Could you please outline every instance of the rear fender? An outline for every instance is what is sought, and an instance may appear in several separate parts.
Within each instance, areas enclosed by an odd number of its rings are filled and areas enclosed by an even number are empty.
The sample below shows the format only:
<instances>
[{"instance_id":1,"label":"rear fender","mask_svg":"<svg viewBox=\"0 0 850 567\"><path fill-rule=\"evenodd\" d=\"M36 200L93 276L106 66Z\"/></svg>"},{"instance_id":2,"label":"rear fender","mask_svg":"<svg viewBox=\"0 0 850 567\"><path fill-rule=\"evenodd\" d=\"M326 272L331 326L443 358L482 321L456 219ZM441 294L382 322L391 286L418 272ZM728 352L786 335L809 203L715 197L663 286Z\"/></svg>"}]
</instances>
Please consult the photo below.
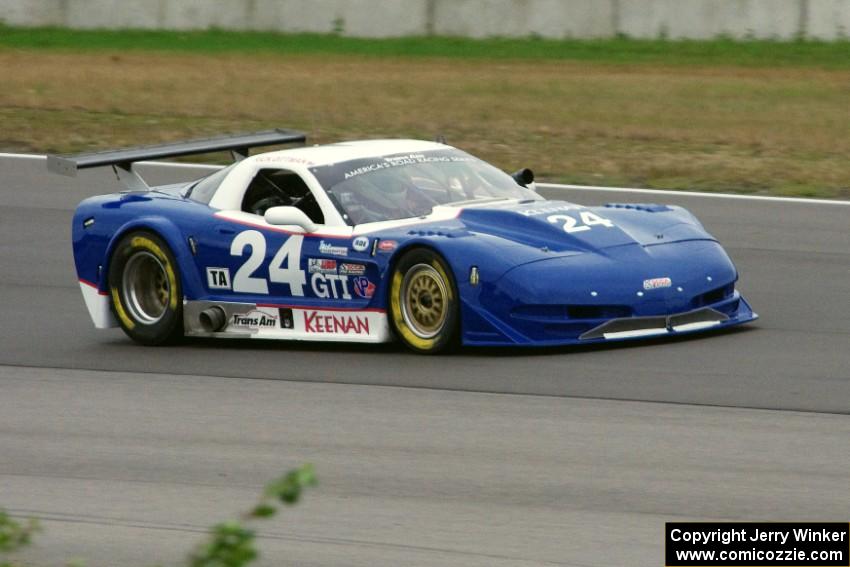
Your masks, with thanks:
<instances>
[{"instance_id":1,"label":"rear fender","mask_svg":"<svg viewBox=\"0 0 850 567\"><path fill-rule=\"evenodd\" d=\"M203 287L193 266L194 260L187 240L176 224L162 216L146 216L132 219L120 227L115 233L106 249L102 264L104 274L109 274L109 263L116 247L124 236L135 231L146 231L155 233L166 241L176 260L184 296L190 298L198 297ZM102 277L100 283L101 291L108 291L108 277Z\"/></svg>"}]
</instances>

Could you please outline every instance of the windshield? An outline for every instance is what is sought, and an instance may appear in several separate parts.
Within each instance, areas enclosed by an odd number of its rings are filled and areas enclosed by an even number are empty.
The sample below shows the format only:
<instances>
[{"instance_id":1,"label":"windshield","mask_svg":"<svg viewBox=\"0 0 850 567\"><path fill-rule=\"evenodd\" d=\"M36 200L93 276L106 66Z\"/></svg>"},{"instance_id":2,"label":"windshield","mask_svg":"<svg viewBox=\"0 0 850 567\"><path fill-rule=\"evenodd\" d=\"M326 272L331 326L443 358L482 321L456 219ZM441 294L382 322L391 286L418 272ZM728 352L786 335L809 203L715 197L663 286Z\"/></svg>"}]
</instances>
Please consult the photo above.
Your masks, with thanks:
<instances>
[{"instance_id":1,"label":"windshield","mask_svg":"<svg viewBox=\"0 0 850 567\"><path fill-rule=\"evenodd\" d=\"M346 221L351 225L429 215L435 206L462 202L501 199L537 200L542 198L530 190L519 186L513 178L487 163L459 150L450 149L358 159L310 169L339 209Z\"/></svg>"}]
</instances>

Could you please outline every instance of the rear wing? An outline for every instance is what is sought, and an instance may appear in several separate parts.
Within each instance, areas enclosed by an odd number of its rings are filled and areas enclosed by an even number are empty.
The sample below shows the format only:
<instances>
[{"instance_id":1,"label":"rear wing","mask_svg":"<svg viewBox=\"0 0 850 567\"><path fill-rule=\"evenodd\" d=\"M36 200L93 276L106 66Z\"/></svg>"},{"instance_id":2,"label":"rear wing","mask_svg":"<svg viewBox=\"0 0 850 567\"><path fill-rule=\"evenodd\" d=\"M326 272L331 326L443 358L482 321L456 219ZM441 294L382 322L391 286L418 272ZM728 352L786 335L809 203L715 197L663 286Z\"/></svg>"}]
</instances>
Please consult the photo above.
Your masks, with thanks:
<instances>
[{"instance_id":1,"label":"rear wing","mask_svg":"<svg viewBox=\"0 0 850 567\"><path fill-rule=\"evenodd\" d=\"M47 155L47 169L51 172L68 176L76 176L78 170L106 166L111 166L120 180L131 190L149 190L150 188L133 167L134 162L225 151L229 151L235 160L243 159L248 156L251 148L296 143L306 143L306 135L299 131L284 129L275 129L254 133L233 135L171 143L72 155Z\"/></svg>"}]
</instances>

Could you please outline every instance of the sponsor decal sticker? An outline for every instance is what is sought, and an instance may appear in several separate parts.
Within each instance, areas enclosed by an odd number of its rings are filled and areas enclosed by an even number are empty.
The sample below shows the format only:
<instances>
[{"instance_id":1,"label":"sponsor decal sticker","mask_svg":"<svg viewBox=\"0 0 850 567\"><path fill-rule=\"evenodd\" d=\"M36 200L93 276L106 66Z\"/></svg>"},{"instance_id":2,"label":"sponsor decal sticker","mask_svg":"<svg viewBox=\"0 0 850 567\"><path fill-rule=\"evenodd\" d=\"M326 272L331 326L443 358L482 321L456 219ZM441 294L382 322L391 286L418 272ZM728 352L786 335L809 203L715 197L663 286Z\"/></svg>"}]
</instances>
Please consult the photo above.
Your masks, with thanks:
<instances>
[{"instance_id":1,"label":"sponsor decal sticker","mask_svg":"<svg viewBox=\"0 0 850 567\"><path fill-rule=\"evenodd\" d=\"M206 268L207 280L208 289L231 289L231 280L228 268L208 267Z\"/></svg>"},{"instance_id":2,"label":"sponsor decal sticker","mask_svg":"<svg viewBox=\"0 0 850 567\"><path fill-rule=\"evenodd\" d=\"M643 281L643 290L651 290L671 287L672 283L671 278L667 277L663 277L661 278L656 278L648 279Z\"/></svg>"},{"instance_id":3,"label":"sponsor decal sticker","mask_svg":"<svg viewBox=\"0 0 850 567\"><path fill-rule=\"evenodd\" d=\"M366 266L362 264L342 263L339 267L339 275L346 275L361 276L365 274L366 270Z\"/></svg>"},{"instance_id":4,"label":"sponsor decal sticker","mask_svg":"<svg viewBox=\"0 0 850 567\"><path fill-rule=\"evenodd\" d=\"M445 155L439 155L439 153L431 153L427 154L419 153L411 153L411 154L392 156L384 156L381 161L372 162L344 173L344 179L349 179L356 176L374 172L390 168L411 165L433 163L446 163L471 161L472 158L467 156Z\"/></svg>"},{"instance_id":5,"label":"sponsor decal sticker","mask_svg":"<svg viewBox=\"0 0 850 567\"><path fill-rule=\"evenodd\" d=\"M281 324L281 328L286 329L294 329L294 320L293 313L291 308L280 308L279 313Z\"/></svg>"},{"instance_id":6,"label":"sponsor decal sticker","mask_svg":"<svg viewBox=\"0 0 850 567\"><path fill-rule=\"evenodd\" d=\"M294 163L309 166L314 165L314 162L303 158L291 156L270 155L266 156L264 155L256 158L256 162L261 163L284 162Z\"/></svg>"},{"instance_id":7,"label":"sponsor decal sticker","mask_svg":"<svg viewBox=\"0 0 850 567\"><path fill-rule=\"evenodd\" d=\"M319 252L323 254L335 255L340 256L348 256L348 248L344 246L336 246L330 243L326 242L322 240L319 245Z\"/></svg>"},{"instance_id":8,"label":"sponsor decal sticker","mask_svg":"<svg viewBox=\"0 0 850 567\"><path fill-rule=\"evenodd\" d=\"M385 161L393 163L416 163L420 160L424 160L426 155L419 153L412 153L407 155L389 156L384 157Z\"/></svg>"},{"instance_id":9,"label":"sponsor decal sticker","mask_svg":"<svg viewBox=\"0 0 850 567\"><path fill-rule=\"evenodd\" d=\"M377 244L377 249L382 252L389 252L394 251L397 247L397 242L393 240L382 240Z\"/></svg>"},{"instance_id":10,"label":"sponsor decal sticker","mask_svg":"<svg viewBox=\"0 0 850 567\"><path fill-rule=\"evenodd\" d=\"M278 317L258 310L256 310L246 313L238 313L232 315L229 323L229 327L245 328L250 329L270 329L277 328L278 324Z\"/></svg>"},{"instance_id":11,"label":"sponsor decal sticker","mask_svg":"<svg viewBox=\"0 0 850 567\"><path fill-rule=\"evenodd\" d=\"M369 238L364 236L359 236L353 240L352 247L355 251L362 252L367 250L369 246Z\"/></svg>"},{"instance_id":12,"label":"sponsor decal sticker","mask_svg":"<svg viewBox=\"0 0 850 567\"><path fill-rule=\"evenodd\" d=\"M517 210L517 212L524 216L529 217L537 216L547 214L569 211L578 209L580 207L573 205L563 205L543 207L534 206L532 205L531 207Z\"/></svg>"},{"instance_id":13,"label":"sponsor decal sticker","mask_svg":"<svg viewBox=\"0 0 850 567\"><path fill-rule=\"evenodd\" d=\"M369 321L367 317L353 314L329 314L313 311L304 311L305 332L309 333L324 334L347 334L366 335L370 334Z\"/></svg>"},{"instance_id":14,"label":"sponsor decal sticker","mask_svg":"<svg viewBox=\"0 0 850 567\"><path fill-rule=\"evenodd\" d=\"M311 286L315 295L321 298L329 298L350 300L351 297L348 285L348 277L334 274L328 274L314 273L311 279Z\"/></svg>"},{"instance_id":15,"label":"sponsor decal sticker","mask_svg":"<svg viewBox=\"0 0 850 567\"><path fill-rule=\"evenodd\" d=\"M337 260L327 259L308 258L308 272L312 274L318 273L323 274L337 274Z\"/></svg>"},{"instance_id":16,"label":"sponsor decal sticker","mask_svg":"<svg viewBox=\"0 0 850 567\"><path fill-rule=\"evenodd\" d=\"M360 297L369 299L373 297L376 287L374 283L364 276L358 276L353 279L355 294Z\"/></svg>"}]
</instances>

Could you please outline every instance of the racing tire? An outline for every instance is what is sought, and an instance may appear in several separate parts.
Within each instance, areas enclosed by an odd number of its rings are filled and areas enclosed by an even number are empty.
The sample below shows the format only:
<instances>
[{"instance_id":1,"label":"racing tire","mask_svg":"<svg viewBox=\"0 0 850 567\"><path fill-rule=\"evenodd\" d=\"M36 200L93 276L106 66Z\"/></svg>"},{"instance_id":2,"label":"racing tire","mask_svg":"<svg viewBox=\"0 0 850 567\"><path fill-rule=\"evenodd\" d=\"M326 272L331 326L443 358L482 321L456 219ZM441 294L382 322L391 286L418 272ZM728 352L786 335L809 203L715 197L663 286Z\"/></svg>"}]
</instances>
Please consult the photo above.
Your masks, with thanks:
<instances>
[{"instance_id":1,"label":"racing tire","mask_svg":"<svg viewBox=\"0 0 850 567\"><path fill-rule=\"evenodd\" d=\"M136 342L147 345L157 345L176 342L183 337L183 314L182 289L176 261L166 242L153 233L138 231L124 236L117 245L111 257L108 278L112 309L123 331Z\"/></svg>"},{"instance_id":2,"label":"racing tire","mask_svg":"<svg viewBox=\"0 0 850 567\"><path fill-rule=\"evenodd\" d=\"M418 248L405 253L396 264L390 280L389 301L390 320L395 333L408 348L421 354L434 354L448 351L459 345L459 303L456 285L447 264L437 253L425 248Z\"/></svg>"}]
</instances>

